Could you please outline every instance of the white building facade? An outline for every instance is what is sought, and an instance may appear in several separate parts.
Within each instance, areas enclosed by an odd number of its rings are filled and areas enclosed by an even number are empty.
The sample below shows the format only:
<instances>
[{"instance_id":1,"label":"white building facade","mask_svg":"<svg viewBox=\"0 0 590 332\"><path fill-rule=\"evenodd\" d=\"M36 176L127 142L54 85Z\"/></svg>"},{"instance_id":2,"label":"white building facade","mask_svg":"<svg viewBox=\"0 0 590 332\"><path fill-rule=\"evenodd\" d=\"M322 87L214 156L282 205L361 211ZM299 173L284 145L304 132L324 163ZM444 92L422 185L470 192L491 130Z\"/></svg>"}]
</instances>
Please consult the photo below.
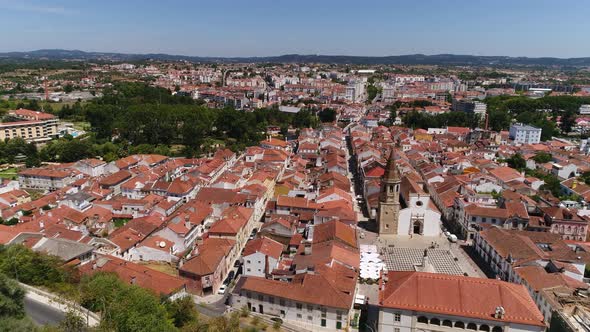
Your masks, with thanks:
<instances>
[{"instance_id":1,"label":"white building facade","mask_svg":"<svg viewBox=\"0 0 590 332\"><path fill-rule=\"evenodd\" d=\"M515 144L536 144L540 142L541 138L542 129L534 127L529 125L521 124L515 124L510 127L509 134L509 138L514 141Z\"/></svg>"}]
</instances>

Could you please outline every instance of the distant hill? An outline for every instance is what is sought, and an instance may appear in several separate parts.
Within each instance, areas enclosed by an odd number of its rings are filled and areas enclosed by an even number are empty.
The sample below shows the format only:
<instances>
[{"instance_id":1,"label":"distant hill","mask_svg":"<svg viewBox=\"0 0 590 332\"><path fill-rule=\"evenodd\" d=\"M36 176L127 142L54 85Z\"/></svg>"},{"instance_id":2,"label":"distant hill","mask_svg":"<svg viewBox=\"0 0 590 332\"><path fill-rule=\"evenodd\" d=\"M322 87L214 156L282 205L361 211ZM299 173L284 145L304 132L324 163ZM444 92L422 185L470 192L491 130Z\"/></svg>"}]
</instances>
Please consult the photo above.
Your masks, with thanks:
<instances>
[{"instance_id":1,"label":"distant hill","mask_svg":"<svg viewBox=\"0 0 590 332\"><path fill-rule=\"evenodd\" d=\"M88 52L77 50L46 49L26 52L10 52L0 53L0 59L31 60L92 60L115 61L163 60L172 61L184 60L194 62L245 63L309 63L375 65L383 64L424 65L461 65L484 66L507 66L511 65L528 66L544 66L581 67L590 66L590 57L576 58L562 58L542 57L538 58L522 57L461 55L448 54L428 55L418 54L408 55L375 57L371 56L316 55L308 55L290 54L277 56L257 57L207 57L161 54L133 54L98 52Z\"/></svg>"}]
</instances>

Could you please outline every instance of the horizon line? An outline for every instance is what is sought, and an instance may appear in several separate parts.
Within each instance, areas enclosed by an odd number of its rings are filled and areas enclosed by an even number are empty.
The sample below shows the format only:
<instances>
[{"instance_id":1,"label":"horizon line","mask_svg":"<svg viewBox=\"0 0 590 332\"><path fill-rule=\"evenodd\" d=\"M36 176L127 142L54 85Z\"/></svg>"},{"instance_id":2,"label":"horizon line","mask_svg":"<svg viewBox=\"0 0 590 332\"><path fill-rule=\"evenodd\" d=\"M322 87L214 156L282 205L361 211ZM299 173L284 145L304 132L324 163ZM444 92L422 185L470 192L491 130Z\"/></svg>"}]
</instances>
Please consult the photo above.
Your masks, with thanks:
<instances>
[{"instance_id":1,"label":"horizon line","mask_svg":"<svg viewBox=\"0 0 590 332\"><path fill-rule=\"evenodd\" d=\"M449 53L433 53L429 54L423 53L411 53L392 55L356 55L334 54L329 54L317 53L313 54L295 53L286 53L271 55L256 55L252 56L244 55L236 56L202 55L190 55L171 52L136 52L114 51L90 51L77 49L51 48L41 48L24 51L0 51L0 54L15 53L31 53L43 51L56 51L81 52L90 54L95 53L115 54L126 55L163 55L184 57L207 58L223 58L228 59L251 58L269 58L293 55L302 56L322 56L345 57L372 58L402 57L405 56L441 56L445 55L458 56L483 57L525 58L532 59L540 59L544 58L565 60L576 59L583 59L590 58L590 56L567 57L547 56L523 56L501 55L481 55L471 54Z\"/></svg>"}]
</instances>

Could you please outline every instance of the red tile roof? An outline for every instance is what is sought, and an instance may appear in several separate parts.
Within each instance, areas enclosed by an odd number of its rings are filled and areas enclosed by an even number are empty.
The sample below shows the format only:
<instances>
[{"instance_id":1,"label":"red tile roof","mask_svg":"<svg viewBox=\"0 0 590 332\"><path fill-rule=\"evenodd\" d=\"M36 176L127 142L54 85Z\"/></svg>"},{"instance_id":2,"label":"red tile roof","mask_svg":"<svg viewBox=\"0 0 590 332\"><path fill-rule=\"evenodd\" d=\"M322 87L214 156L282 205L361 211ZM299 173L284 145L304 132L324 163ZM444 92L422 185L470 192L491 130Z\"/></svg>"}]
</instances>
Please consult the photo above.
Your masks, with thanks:
<instances>
[{"instance_id":1,"label":"red tile roof","mask_svg":"<svg viewBox=\"0 0 590 332\"><path fill-rule=\"evenodd\" d=\"M113 272L122 280L127 283L136 285L140 287L150 289L160 296L160 294L168 296L173 294L185 287L186 283L182 278L174 276L148 268L144 266L110 256L101 256L93 263L86 264L80 267L80 271L84 274L93 274L100 271L107 272Z\"/></svg>"},{"instance_id":2,"label":"red tile roof","mask_svg":"<svg viewBox=\"0 0 590 332\"><path fill-rule=\"evenodd\" d=\"M437 274L409 271L411 272L388 272L388 279L384 290L380 292L380 305L384 307L398 309L471 318L538 326L545 326L542 315L524 286L499 280ZM493 316L498 305L505 309L504 319L497 319Z\"/></svg>"},{"instance_id":3,"label":"red tile roof","mask_svg":"<svg viewBox=\"0 0 590 332\"><path fill-rule=\"evenodd\" d=\"M307 273L295 275L292 282L286 282L250 276L240 278L233 292L238 293L242 290L251 291L301 302L349 310L352 306L352 304L357 277L356 272L338 264L334 264L331 268L324 265L318 266L313 274Z\"/></svg>"},{"instance_id":4,"label":"red tile roof","mask_svg":"<svg viewBox=\"0 0 590 332\"><path fill-rule=\"evenodd\" d=\"M255 239L248 242L247 243L242 253L242 256L247 256L259 252L263 254L277 259L280 258L281 254L283 250L283 245L278 242L266 237Z\"/></svg>"}]
</instances>

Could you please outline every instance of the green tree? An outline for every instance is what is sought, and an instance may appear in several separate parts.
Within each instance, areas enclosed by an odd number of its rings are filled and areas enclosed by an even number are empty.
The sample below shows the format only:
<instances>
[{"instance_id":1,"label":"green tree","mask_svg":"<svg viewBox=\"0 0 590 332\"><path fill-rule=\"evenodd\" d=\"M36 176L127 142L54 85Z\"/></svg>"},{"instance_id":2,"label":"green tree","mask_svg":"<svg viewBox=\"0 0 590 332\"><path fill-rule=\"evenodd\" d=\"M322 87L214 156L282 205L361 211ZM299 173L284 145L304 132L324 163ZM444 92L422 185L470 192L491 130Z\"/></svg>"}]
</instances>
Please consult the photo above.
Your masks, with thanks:
<instances>
[{"instance_id":1,"label":"green tree","mask_svg":"<svg viewBox=\"0 0 590 332\"><path fill-rule=\"evenodd\" d=\"M98 273L90 277L83 278L81 285L82 305L96 311L101 311L103 318L101 324L105 328L123 332L140 331L174 331L175 327L171 319L169 319L167 310L156 295L145 289L132 285L124 284L115 274Z\"/></svg>"},{"instance_id":2,"label":"green tree","mask_svg":"<svg viewBox=\"0 0 590 332\"><path fill-rule=\"evenodd\" d=\"M377 87L371 84L367 86L367 99L368 101L372 101L380 92L380 89Z\"/></svg>"},{"instance_id":3,"label":"green tree","mask_svg":"<svg viewBox=\"0 0 590 332\"><path fill-rule=\"evenodd\" d=\"M72 84L67 84L63 87L63 91L66 93L70 93L73 92L74 89Z\"/></svg>"},{"instance_id":4,"label":"green tree","mask_svg":"<svg viewBox=\"0 0 590 332\"><path fill-rule=\"evenodd\" d=\"M199 316L194 303L193 299L189 295L184 297L180 298L173 301L166 301L165 306L169 316L173 321L174 325L177 327L182 327L191 323L198 321Z\"/></svg>"},{"instance_id":5,"label":"green tree","mask_svg":"<svg viewBox=\"0 0 590 332\"><path fill-rule=\"evenodd\" d=\"M551 161L552 160L552 156L550 153L544 152L538 152L533 158L534 161L538 163L546 163Z\"/></svg>"},{"instance_id":6,"label":"green tree","mask_svg":"<svg viewBox=\"0 0 590 332\"><path fill-rule=\"evenodd\" d=\"M542 190L548 191L552 193L553 196L557 197L561 196L562 193L560 180L555 176L551 175L548 175L543 179L545 183L539 188Z\"/></svg>"},{"instance_id":7,"label":"green tree","mask_svg":"<svg viewBox=\"0 0 590 332\"><path fill-rule=\"evenodd\" d=\"M8 276L24 283L36 286L50 286L70 280L70 276L63 266L63 262L54 256L50 256L35 252L28 248L21 245L12 245L0 247L0 271Z\"/></svg>"},{"instance_id":8,"label":"green tree","mask_svg":"<svg viewBox=\"0 0 590 332\"><path fill-rule=\"evenodd\" d=\"M75 312L71 310L66 313L66 314L63 320L58 325L60 330L64 332L81 332L88 331L88 328L84 319Z\"/></svg>"},{"instance_id":9,"label":"green tree","mask_svg":"<svg viewBox=\"0 0 590 332\"><path fill-rule=\"evenodd\" d=\"M520 171L524 170L526 167L526 161L522 156L520 153L516 153L506 160L506 161L510 167L516 169Z\"/></svg>"},{"instance_id":10,"label":"green tree","mask_svg":"<svg viewBox=\"0 0 590 332\"><path fill-rule=\"evenodd\" d=\"M318 114L319 117L321 122L325 123L328 122L333 122L337 119L336 118L337 115L335 110L331 108L326 108L321 111Z\"/></svg>"},{"instance_id":11,"label":"green tree","mask_svg":"<svg viewBox=\"0 0 590 332\"><path fill-rule=\"evenodd\" d=\"M24 317L25 312L24 309L24 300L25 292L14 280L10 279L4 274L0 272L0 317L4 318L9 317L20 318Z\"/></svg>"}]
</instances>

